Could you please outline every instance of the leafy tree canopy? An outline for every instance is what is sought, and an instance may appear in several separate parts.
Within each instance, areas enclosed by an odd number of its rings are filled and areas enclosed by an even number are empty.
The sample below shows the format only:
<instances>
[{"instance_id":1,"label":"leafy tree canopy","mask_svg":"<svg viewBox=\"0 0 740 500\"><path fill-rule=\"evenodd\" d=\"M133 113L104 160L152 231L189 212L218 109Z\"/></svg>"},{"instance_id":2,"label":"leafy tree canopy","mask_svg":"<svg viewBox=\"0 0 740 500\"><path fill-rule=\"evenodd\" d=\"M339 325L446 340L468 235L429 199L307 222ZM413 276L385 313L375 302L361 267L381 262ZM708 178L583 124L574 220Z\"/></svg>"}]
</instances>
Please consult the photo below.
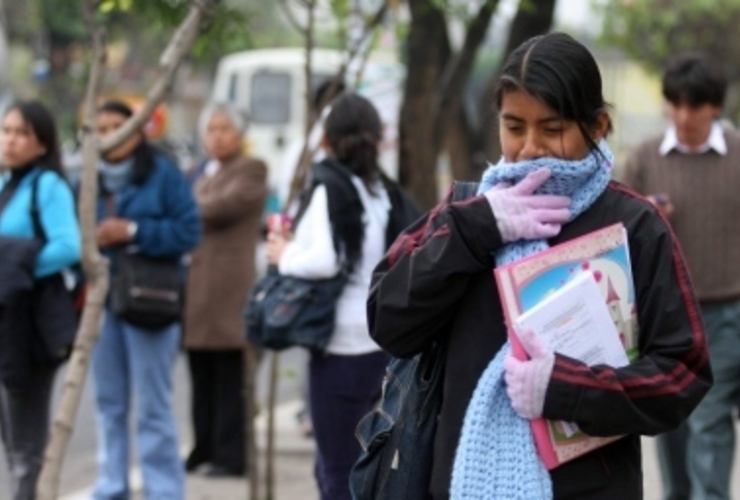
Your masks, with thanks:
<instances>
[{"instance_id":1,"label":"leafy tree canopy","mask_svg":"<svg viewBox=\"0 0 740 500\"><path fill-rule=\"evenodd\" d=\"M679 2L672 0L609 0L604 4L605 23L604 38L606 42L619 46L653 70L659 71L670 56L679 52L700 50L708 52L724 63L731 81L740 79L740 0L683 0Z\"/></svg>"}]
</instances>

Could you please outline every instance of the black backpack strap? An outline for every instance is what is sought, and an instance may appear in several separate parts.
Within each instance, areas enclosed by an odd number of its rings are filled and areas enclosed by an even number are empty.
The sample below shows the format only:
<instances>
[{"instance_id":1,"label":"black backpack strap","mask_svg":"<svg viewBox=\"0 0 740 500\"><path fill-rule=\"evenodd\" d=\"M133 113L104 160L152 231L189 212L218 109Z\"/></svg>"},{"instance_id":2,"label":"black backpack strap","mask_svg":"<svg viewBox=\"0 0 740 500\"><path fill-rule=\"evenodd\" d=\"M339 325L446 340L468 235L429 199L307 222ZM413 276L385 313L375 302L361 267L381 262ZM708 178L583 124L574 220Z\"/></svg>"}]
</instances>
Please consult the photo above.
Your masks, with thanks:
<instances>
[{"instance_id":1,"label":"black backpack strap","mask_svg":"<svg viewBox=\"0 0 740 500\"><path fill-rule=\"evenodd\" d=\"M454 202L460 201L476 196L480 183L476 182L458 181L453 182L453 189L451 201Z\"/></svg>"},{"instance_id":2,"label":"black backpack strap","mask_svg":"<svg viewBox=\"0 0 740 500\"><path fill-rule=\"evenodd\" d=\"M44 171L42 171L33 178L31 186L31 191L30 214L35 237L44 243L47 243L47 238L46 233L41 222L40 213L38 202L38 188L39 180Z\"/></svg>"},{"instance_id":3,"label":"black backpack strap","mask_svg":"<svg viewBox=\"0 0 740 500\"><path fill-rule=\"evenodd\" d=\"M340 166L334 165L326 160L319 163L313 164L311 168L311 181L310 186L301 193L299 200L299 207L294 218L293 225L296 226L302 217L309 204L315 188L320 184L326 186L329 202L330 215L338 210L342 210L347 204L354 202L361 203L357 191L348 174L342 171Z\"/></svg>"},{"instance_id":4,"label":"black backpack strap","mask_svg":"<svg viewBox=\"0 0 740 500\"><path fill-rule=\"evenodd\" d=\"M8 180L0 191L0 215L2 213L9 202L13 196L17 183L15 183L11 180Z\"/></svg>"}]
</instances>

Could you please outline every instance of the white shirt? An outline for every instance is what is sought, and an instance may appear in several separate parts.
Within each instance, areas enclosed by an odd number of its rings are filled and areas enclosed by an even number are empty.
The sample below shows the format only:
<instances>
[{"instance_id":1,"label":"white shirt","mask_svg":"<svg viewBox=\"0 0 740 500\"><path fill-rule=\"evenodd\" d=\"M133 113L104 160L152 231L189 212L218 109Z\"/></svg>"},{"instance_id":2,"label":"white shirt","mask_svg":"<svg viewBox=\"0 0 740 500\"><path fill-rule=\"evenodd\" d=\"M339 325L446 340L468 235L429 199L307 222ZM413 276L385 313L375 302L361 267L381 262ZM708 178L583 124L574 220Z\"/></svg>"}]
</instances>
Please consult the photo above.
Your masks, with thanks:
<instances>
[{"instance_id":1,"label":"white shirt","mask_svg":"<svg viewBox=\"0 0 740 500\"><path fill-rule=\"evenodd\" d=\"M220 162L214 159L210 159L206 164L204 168L204 173L205 177L209 178L214 176L221 168Z\"/></svg>"},{"instance_id":2,"label":"white shirt","mask_svg":"<svg viewBox=\"0 0 740 500\"><path fill-rule=\"evenodd\" d=\"M674 149L684 154L702 154L712 149L721 155L727 155L727 147L722 127L719 122L714 122L711 129L709 136L705 144L697 148L689 148L679 142L676 131L675 126L672 125L667 129L659 149L660 154L664 156Z\"/></svg>"},{"instance_id":3,"label":"white shirt","mask_svg":"<svg viewBox=\"0 0 740 500\"><path fill-rule=\"evenodd\" d=\"M366 305L372 272L385 253L385 232L391 205L387 193L380 182L377 187L378 196L372 196L358 177L352 175L352 181L357 190L364 209L363 220L365 228L361 259L357 264L337 303L335 330L326 352L342 355L356 355L379 351L380 347L369 337L366 312ZM293 239L286 246L278 266L281 274L311 279L331 278L341 270L341 261L334 250L326 188L320 184L314 191L309 204L295 232Z\"/></svg>"}]
</instances>

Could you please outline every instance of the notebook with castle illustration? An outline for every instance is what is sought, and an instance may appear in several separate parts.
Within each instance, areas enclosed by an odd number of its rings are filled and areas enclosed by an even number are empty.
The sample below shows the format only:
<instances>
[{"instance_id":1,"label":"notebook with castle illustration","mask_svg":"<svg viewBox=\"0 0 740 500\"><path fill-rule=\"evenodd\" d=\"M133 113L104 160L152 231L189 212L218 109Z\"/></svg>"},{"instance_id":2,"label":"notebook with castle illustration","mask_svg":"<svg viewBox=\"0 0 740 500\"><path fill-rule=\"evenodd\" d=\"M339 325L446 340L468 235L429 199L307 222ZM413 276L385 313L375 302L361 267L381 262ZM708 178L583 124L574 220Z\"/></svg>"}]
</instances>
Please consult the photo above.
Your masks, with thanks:
<instances>
[{"instance_id":1,"label":"notebook with castle illustration","mask_svg":"<svg viewBox=\"0 0 740 500\"><path fill-rule=\"evenodd\" d=\"M616 367L622 366L637 358L637 341L638 329L634 288L626 230L622 224L618 223L566 242L516 262L496 268L494 272L502 303L514 355L520 359L526 359L527 355L516 336L515 328L529 327L552 350L580 360L589 365L606 364ZM574 423L536 419L531 424L539 455L548 470L622 437L595 437L586 435ZM584 334L597 331L599 337Z\"/></svg>"}]
</instances>

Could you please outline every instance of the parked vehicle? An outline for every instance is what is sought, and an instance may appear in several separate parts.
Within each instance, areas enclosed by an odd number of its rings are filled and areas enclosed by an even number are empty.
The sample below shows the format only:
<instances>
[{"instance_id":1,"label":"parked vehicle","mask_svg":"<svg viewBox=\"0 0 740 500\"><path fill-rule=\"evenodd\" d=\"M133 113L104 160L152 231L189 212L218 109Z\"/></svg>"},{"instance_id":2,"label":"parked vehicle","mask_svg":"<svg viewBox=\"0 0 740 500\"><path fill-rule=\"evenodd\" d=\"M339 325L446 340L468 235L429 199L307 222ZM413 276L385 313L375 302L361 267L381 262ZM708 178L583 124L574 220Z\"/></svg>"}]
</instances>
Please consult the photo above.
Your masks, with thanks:
<instances>
[{"instance_id":1,"label":"parked vehicle","mask_svg":"<svg viewBox=\"0 0 740 500\"><path fill-rule=\"evenodd\" d=\"M268 164L271 193L270 205L274 208L284 204L291 172L295 169L295 155L285 155L291 147L305 138L306 115L306 92L312 93L317 86L336 76L344 57L340 51L316 48L312 53L312 75L307 89L305 74L305 48L281 48L244 51L224 56L219 63L211 95L212 99L236 104L249 113L250 123L246 139L249 153L264 160ZM373 53L364 65L358 83L355 73L349 72L344 84L372 100L379 110L384 123L385 137L381 147L382 153L381 164L389 175L395 179L397 172L397 118L400 105L404 67L387 53Z\"/></svg>"}]
</instances>

